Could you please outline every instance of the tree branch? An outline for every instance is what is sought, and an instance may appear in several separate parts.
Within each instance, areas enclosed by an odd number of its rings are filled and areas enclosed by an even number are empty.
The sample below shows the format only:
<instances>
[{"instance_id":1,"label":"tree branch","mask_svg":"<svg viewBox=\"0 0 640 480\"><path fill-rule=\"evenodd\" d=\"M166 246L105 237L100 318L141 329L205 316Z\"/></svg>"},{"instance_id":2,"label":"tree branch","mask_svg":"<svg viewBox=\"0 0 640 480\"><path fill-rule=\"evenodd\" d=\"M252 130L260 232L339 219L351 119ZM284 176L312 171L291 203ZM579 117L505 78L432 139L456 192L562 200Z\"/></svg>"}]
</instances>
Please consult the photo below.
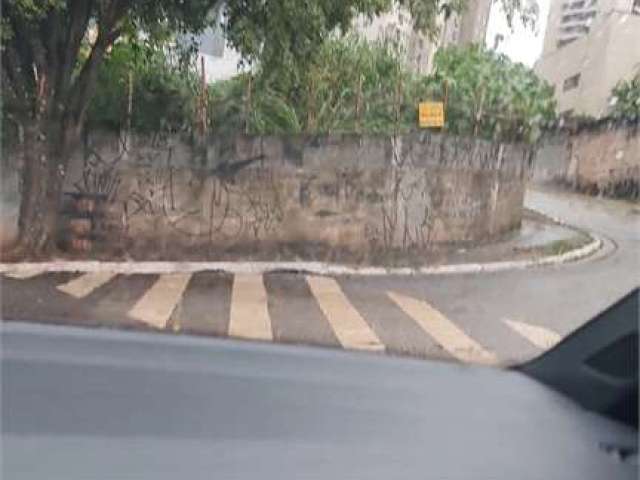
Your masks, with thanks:
<instances>
[{"instance_id":1,"label":"tree branch","mask_svg":"<svg viewBox=\"0 0 640 480\"><path fill-rule=\"evenodd\" d=\"M124 17L127 10L127 0L114 0L107 4L100 14L98 20L98 36L92 48L89 56L72 85L70 90L74 93L65 119L77 125L81 124L85 116L89 101L94 90L97 80L98 69L103 60L108 47L113 44L122 33L122 28L119 24Z\"/></svg>"},{"instance_id":2,"label":"tree branch","mask_svg":"<svg viewBox=\"0 0 640 480\"><path fill-rule=\"evenodd\" d=\"M6 82L14 93L17 99L22 101L26 104L28 101L28 97L25 88L25 75L17 52L13 43L14 42L9 42L2 46L2 72L8 81Z\"/></svg>"},{"instance_id":3,"label":"tree branch","mask_svg":"<svg viewBox=\"0 0 640 480\"><path fill-rule=\"evenodd\" d=\"M69 88L72 82L73 70L77 60L82 41L87 31L94 4L93 0L75 0L70 3L68 28L64 39L60 44L60 55L62 61L56 82L56 89L58 93L60 103L67 104L69 100L69 95L73 95L73 90Z\"/></svg>"}]
</instances>

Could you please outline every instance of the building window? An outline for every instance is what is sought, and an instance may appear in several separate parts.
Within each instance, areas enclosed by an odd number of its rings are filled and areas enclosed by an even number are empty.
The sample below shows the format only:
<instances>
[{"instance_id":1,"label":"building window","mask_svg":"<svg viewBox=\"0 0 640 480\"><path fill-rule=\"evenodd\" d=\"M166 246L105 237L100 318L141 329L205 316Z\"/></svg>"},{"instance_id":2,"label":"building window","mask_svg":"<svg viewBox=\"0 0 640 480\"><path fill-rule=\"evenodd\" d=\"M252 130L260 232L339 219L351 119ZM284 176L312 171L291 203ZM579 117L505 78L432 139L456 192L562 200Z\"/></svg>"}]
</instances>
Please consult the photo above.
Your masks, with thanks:
<instances>
[{"instance_id":1,"label":"building window","mask_svg":"<svg viewBox=\"0 0 640 480\"><path fill-rule=\"evenodd\" d=\"M577 88L579 84L580 80L580 74L577 74L572 76L565 79L563 83L563 91L568 91Z\"/></svg>"},{"instance_id":2,"label":"building window","mask_svg":"<svg viewBox=\"0 0 640 480\"><path fill-rule=\"evenodd\" d=\"M562 24L577 21L586 21L592 19L596 16L596 11L591 11L589 12L581 12L568 14L563 16L561 20Z\"/></svg>"},{"instance_id":3,"label":"building window","mask_svg":"<svg viewBox=\"0 0 640 480\"><path fill-rule=\"evenodd\" d=\"M583 34L589 33L589 27L585 25L574 25L572 26L564 27L560 29L561 32L566 34L573 33L585 33Z\"/></svg>"},{"instance_id":4,"label":"building window","mask_svg":"<svg viewBox=\"0 0 640 480\"><path fill-rule=\"evenodd\" d=\"M557 47L560 48L561 48L577 39L577 37L571 37L573 38L568 38L562 39L557 42Z\"/></svg>"}]
</instances>

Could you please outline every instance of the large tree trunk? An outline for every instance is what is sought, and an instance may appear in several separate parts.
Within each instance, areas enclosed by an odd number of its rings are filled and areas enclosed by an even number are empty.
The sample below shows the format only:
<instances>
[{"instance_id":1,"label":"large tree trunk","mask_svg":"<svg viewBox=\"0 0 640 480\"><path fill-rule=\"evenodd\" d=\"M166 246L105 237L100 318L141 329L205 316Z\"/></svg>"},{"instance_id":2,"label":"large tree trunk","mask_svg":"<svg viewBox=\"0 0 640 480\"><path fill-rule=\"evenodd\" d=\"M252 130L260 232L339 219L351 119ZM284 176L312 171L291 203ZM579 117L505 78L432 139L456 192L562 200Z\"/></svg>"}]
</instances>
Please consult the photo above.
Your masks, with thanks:
<instances>
[{"instance_id":1,"label":"large tree trunk","mask_svg":"<svg viewBox=\"0 0 640 480\"><path fill-rule=\"evenodd\" d=\"M55 124L49 122L49 127L38 124L30 125L25 131L23 150L22 191L22 201L20 210L19 225L18 250L27 255L40 255L55 249L62 190L67 163L67 157L68 149L65 135L59 135Z\"/></svg>"}]
</instances>

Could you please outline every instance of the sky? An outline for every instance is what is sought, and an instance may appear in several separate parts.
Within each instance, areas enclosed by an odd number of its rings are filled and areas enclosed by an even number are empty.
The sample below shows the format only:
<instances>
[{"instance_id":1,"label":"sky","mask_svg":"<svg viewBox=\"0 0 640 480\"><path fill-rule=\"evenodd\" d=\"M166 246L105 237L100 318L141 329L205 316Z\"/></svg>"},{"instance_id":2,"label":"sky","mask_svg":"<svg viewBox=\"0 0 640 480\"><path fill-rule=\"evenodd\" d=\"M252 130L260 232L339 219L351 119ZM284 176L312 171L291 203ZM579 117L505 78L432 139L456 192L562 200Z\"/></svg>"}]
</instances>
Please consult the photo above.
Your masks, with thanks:
<instances>
[{"instance_id":1,"label":"sky","mask_svg":"<svg viewBox=\"0 0 640 480\"><path fill-rule=\"evenodd\" d=\"M506 18L499 4L494 2L491 11L487 30L486 43L489 48L493 48L496 34L503 34L504 40L499 44L498 52L505 54L514 61L520 62L532 68L535 62L539 57L543 47L544 36L550 4L550 0L537 0L540 10L539 16L535 31L533 31L529 28L525 29L519 22L515 21L512 30L507 24Z\"/></svg>"}]
</instances>

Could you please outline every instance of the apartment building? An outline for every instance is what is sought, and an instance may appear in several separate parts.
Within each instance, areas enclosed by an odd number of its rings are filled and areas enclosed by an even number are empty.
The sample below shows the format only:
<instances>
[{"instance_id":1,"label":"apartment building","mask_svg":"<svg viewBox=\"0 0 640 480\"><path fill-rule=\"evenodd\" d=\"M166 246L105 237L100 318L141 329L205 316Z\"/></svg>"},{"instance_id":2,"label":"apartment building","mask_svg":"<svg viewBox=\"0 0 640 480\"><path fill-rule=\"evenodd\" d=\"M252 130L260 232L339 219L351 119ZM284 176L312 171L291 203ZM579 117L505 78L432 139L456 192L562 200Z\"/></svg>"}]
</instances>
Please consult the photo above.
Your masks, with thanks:
<instances>
[{"instance_id":1,"label":"apartment building","mask_svg":"<svg viewBox=\"0 0 640 480\"><path fill-rule=\"evenodd\" d=\"M451 45L462 45L474 43L484 43L491 6L491 0L468 0L465 11L460 14L452 14L449 18L445 19L442 13L438 19L439 33L436 39L431 39L425 35L414 31L410 12L396 5L391 11L372 19L361 17L354 22L354 30L367 40L372 41L387 39L397 42L408 66L415 71L424 74L431 72L433 65L433 59L438 48Z\"/></svg>"},{"instance_id":2,"label":"apartment building","mask_svg":"<svg viewBox=\"0 0 640 480\"><path fill-rule=\"evenodd\" d=\"M585 115L595 117L605 116L610 108L611 91L619 81L633 77L640 69L640 0L552 0L542 54L534 68L537 73L554 87L559 113L567 115Z\"/></svg>"}]
</instances>

